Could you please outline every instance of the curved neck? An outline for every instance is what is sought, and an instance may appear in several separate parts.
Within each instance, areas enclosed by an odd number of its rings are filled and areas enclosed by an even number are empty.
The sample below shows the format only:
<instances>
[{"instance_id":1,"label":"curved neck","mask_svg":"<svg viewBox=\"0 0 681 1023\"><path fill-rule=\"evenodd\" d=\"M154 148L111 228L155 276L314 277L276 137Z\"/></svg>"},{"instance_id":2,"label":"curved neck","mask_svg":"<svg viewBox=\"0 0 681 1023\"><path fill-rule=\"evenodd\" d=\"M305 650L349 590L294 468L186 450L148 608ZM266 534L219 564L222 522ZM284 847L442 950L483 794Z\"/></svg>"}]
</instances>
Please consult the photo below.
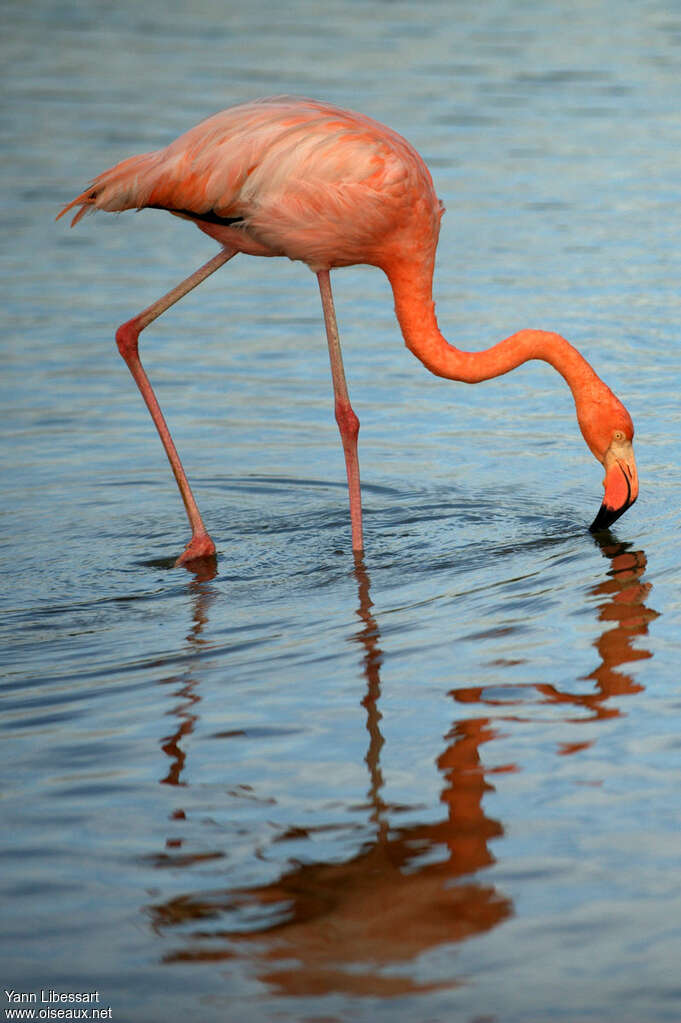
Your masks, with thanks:
<instances>
[{"instance_id":1,"label":"curved neck","mask_svg":"<svg viewBox=\"0 0 681 1023\"><path fill-rule=\"evenodd\" d=\"M394 294L396 314L407 346L434 375L469 383L476 383L502 375L531 359L542 360L550 364L563 376L571 390L576 403L608 389L581 354L561 336L555 333L531 329L521 330L488 349L477 352L465 352L448 343L438 328L432 296L432 265L425 274L422 267L405 263L392 266L386 270Z\"/></svg>"}]
</instances>

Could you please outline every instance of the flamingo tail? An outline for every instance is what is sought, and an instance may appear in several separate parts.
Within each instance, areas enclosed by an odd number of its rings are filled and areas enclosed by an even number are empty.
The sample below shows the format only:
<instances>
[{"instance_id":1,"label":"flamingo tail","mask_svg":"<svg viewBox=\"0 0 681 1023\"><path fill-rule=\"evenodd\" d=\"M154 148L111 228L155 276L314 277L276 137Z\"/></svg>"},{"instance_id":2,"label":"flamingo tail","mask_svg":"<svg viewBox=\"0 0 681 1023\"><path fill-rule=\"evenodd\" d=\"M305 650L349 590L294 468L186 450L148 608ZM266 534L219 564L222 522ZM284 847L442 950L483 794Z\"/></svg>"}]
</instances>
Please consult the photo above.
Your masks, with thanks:
<instances>
[{"instance_id":1,"label":"flamingo tail","mask_svg":"<svg viewBox=\"0 0 681 1023\"><path fill-rule=\"evenodd\" d=\"M158 153L153 152L137 156L130 157L97 176L91 183L89 187L64 207L58 214L56 219L60 218L69 211L78 207L70 225L75 225L86 213L99 209L111 212L117 212L129 209L139 209L148 204L146 201L153 185L154 169L158 162Z\"/></svg>"}]
</instances>

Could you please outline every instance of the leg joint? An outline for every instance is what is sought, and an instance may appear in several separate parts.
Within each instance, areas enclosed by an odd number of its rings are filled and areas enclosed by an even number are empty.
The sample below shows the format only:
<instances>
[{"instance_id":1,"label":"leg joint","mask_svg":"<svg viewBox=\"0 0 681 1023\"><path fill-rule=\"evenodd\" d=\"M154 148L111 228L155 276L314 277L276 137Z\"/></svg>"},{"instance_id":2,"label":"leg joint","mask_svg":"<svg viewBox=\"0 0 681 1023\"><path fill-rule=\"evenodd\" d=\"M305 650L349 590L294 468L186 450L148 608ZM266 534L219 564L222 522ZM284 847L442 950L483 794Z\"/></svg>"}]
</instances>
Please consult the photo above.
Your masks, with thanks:
<instances>
[{"instance_id":1,"label":"leg joint","mask_svg":"<svg viewBox=\"0 0 681 1023\"><path fill-rule=\"evenodd\" d=\"M337 400L335 404L335 416L341 435L344 440L356 440L359 432L360 424L359 420L349 402Z\"/></svg>"},{"instance_id":2,"label":"leg joint","mask_svg":"<svg viewBox=\"0 0 681 1023\"><path fill-rule=\"evenodd\" d=\"M116 342L121 356L127 361L132 356L137 356L138 352L138 339L140 331L137 318L133 318L120 326L116 332Z\"/></svg>"}]
</instances>

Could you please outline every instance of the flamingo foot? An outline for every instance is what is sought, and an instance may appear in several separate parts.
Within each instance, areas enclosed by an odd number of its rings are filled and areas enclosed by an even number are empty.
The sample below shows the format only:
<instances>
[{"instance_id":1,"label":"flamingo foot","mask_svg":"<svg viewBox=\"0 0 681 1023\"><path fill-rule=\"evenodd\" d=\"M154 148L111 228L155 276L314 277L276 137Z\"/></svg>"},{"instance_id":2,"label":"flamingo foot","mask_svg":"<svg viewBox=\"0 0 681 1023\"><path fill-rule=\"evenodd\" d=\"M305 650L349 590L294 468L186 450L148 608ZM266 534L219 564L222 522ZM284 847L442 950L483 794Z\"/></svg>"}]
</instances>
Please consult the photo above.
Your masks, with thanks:
<instances>
[{"instance_id":1,"label":"flamingo foot","mask_svg":"<svg viewBox=\"0 0 681 1023\"><path fill-rule=\"evenodd\" d=\"M195 560L208 557L215 556L216 550L214 543L207 533L193 535L191 540L183 552L179 557L175 563L176 566L182 565Z\"/></svg>"}]
</instances>

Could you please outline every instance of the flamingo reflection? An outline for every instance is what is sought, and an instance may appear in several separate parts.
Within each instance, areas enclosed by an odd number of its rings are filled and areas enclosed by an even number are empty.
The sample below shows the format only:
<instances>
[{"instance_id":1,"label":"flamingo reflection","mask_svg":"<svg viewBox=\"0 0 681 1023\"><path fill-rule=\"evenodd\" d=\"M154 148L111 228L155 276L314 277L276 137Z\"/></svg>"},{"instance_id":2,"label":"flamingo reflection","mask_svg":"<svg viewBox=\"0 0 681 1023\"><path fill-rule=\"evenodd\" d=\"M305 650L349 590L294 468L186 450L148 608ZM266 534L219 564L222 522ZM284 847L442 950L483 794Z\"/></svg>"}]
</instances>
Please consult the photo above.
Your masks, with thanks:
<instances>
[{"instance_id":1,"label":"flamingo reflection","mask_svg":"<svg viewBox=\"0 0 681 1023\"><path fill-rule=\"evenodd\" d=\"M585 692L562 690L552 683L527 685L540 694L546 703L573 705L578 714L574 722L618 717L623 712L615 697L633 696L644 688L629 674L620 670L621 666L652 657L651 651L633 644L647 635L649 623L658 617L658 613L645 604L653 584L642 579L647 566L647 559L643 550L632 550L630 543L617 542L609 533L592 539L610 565L606 579L588 590L588 596L598 598L598 620L606 626L594 644L600 659L599 665L581 681L594 682L594 687ZM501 694L494 695L482 687L465 687L453 694L458 702L480 704L513 703L504 699ZM561 753L569 754L586 748L592 744L591 740L564 744Z\"/></svg>"},{"instance_id":2,"label":"flamingo reflection","mask_svg":"<svg viewBox=\"0 0 681 1023\"><path fill-rule=\"evenodd\" d=\"M156 929L178 928L188 939L185 946L167 955L166 961L227 960L249 948L260 963L259 978L283 994L338 992L379 996L428 990L445 984L423 982L387 969L410 964L430 948L459 942L495 927L511 914L511 903L491 885L480 884L472 875L493 862L489 841L502 835L500 823L485 816L482 797L491 788L481 762L479 747L494 738L494 731L483 721L459 721L453 726L437 764L444 778L442 799L447 811L442 821L396 828L389 824L389 812L397 810L384 802L380 755L384 741L380 728L380 632L372 611L369 578L360 555L355 564L360 628L354 638L362 649L366 691L363 701L369 738L366 760L369 777L367 809L373 835L356 855L344 862L295 864L274 883L257 887L183 895L149 908ZM312 838L310 829L293 828L282 837Z\"/></svg>"},{"instance_id":3,"label":"flamingo reflection","mask_svg":"<svg viewBox=\"0 0 681 1023\"><path fill-rule=\"evenodd\" d=\"M192 733L195 723L198 719L198 706L200 699L197 689L197 682L191 669L181 674L171 676L163 680L163 685L175 685L174 694L180 700L169 713L177 719L177 726L172 733L163 739L161 748L170 761L167 775L162 779L162 783L177 786L184 784L181 777L185 765L186 755L182 747L182 740ZM216 598L207 585L217 574L216 559L202 559L190 573L193 577L189 587L193 600L192 628L186 638L188 651L200 652L203 643L202 632L207 621L210 603Z\"/></svg>"},{"instance_id":4,"label":"flamingo reflection","mask_svg":"<svg viewBox=\"0 0 681 1023\"><path fill-rule=\"evenodd\" d=\"M366 712L368 788L365 810L372 832L359 851L345 861L294 863L274 882L258 886L188 892L147 908L158 933L177 935L179 945L165 956L165 962L224 961L247 954L254 963L259 979L277 993L287 995L337 993L382 996L424 991L457 984L450 968L446 979L418 980L411 965L427 951L464 941L501 925L513 912L511 900L491 883L480 883L479 873L494 863L492 841L503 837L502 823L486 815L484 803L495 773L516 769L513 764L490 768L483 763L482 748L497 737L497 704L525 703L522 697L503 698L503 687L461 687L450 693L459 711L468 704L487 711L455 720L436 763L443 779L441 801L445 811L438 821L395 827L400 808L386 803L380 759L384 743L380 711L382 654L380 631L373 611L369 578L360 556L356 562L359 627L353 638L361 650L366 690L362 703ZM573 725L622 713L614 698L636 694L642 687L620 667L652 655L639 644L657 613L645 605L651 586L642 579L646 566L645 554L608 537L598 544L609 565L607 576L587 593L591 604L596 597L598 619L605 627L595 644L600 663L583 681L591 683L588 692L576 693L548 683L530 686L545 702L575 707ZM179 749L197 714L196 692L184 690L185 702L177 705L178 730L163 746L176 768L173 783L178 781L184 762ZM325 828L290 828L281 838L308 842ZM589 744L581 734L559 752L575 753Z\"/></svg>"},{"instance_id":5,"label":"flamingo reflection","mask_svg":"<svg viewBox=\"0 0 681 1023\"><path fill-rule=\"evenodd\" d=\"M177 720L172 732L161 739L161 748L169 761L166 774L160 780L161 784L176 787L181 790L186 784L182 776L184 771L187 755L183 747L183 741L192 733L199 718L199 705L201 700L195 669L190 655L188 670L160 679L160 684L172 688L172 695L178 699L168 714ZM217 574L217 563L214 557L197 562L190 569L191 581L189 587L193 608L191 628L186 638L188 654L199 654L204 644L202 633L208 619L209 608L216 596L207 585ZM222 858L222 852L184 854L176 851L182 847L182 840L174 835L166 839L166 849L173 851L153 856L153 862L158 866L183 866L210 859ZM172 820L186 820L186 812L180 804L171 815Z\"/></svg>"}]
</instances>

